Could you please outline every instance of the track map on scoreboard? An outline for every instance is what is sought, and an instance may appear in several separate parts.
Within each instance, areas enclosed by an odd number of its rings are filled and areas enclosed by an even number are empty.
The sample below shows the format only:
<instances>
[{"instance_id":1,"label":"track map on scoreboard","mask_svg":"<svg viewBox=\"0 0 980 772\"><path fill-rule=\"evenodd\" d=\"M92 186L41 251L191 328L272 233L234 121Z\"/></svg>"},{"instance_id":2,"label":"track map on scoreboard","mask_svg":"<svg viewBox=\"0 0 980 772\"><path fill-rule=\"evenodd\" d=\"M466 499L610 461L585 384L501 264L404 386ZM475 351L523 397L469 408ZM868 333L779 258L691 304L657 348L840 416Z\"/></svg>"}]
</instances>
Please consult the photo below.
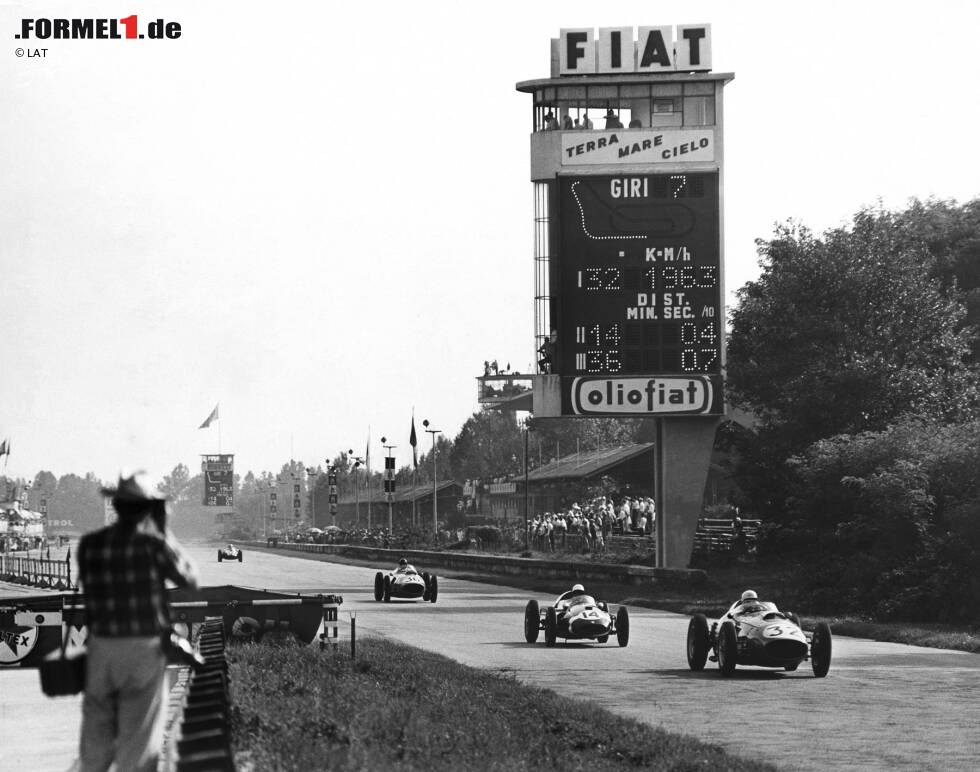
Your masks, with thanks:
<instances>
[{"instance_id":1,"label":"track map on scoreboard","mask_svg":"<svg viewBox=\"0 0 980 772\"><path fill-rule=\"evenodd\" d=\"M679 412L699 413L716 412L720 403L723 320L718 181L717 174L652 175L568 177L559 179L560 233L559 303L558 310L559 373L571 383L564 393L573 413L593 413L581 395L582 380L572 384L571 379L611 377L619 381L608 384L608 397L615 402L624 378L631 384L618 406L596 396L591 399L601 413L659 413L651 395L658 387L684 389L690 385L682 379L651 385L643 382L643 396L633 388L642 382L634 376L690 376L700 389L697 397L676 396ZM670 408L669 397L660 397L663 408Z\"/></svg>"}]
</instances>

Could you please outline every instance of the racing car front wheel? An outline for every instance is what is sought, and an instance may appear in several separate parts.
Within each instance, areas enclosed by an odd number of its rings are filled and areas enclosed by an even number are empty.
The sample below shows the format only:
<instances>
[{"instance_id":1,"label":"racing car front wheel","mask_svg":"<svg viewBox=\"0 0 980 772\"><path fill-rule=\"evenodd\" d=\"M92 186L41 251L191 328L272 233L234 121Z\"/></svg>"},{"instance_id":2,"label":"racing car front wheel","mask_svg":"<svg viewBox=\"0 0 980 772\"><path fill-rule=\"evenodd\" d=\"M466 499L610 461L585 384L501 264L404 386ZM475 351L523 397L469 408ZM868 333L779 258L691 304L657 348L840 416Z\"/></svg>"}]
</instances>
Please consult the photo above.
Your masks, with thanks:
<instances>
[{"instance_id":1,"label":"racing car front wheel","mask_svg":"<svg viewBox=\"0 0 980 772\"><path fill-rule=\"evenodd\" d=\"M422 600L425 601L429 601L430 576L427 571L421 574L424 584L425 588L423 593Z\"/></svg>"},{"instance_id":2,"label":"racing car front wheel","mask_svg":"<svg viewBox=\"0 0 980 772\"><path fill-rule=\"evenodd\" d=\"M218 562L222 562L223 560L223 556L221 551L219 550L217 554Z\"/></svg>"},{"instance_id":3,"label":"racing car front wheel","mask_svg":"<svg viewBox=\"0 0 980 772\"><path fill-rule=\"evenodd\" d=\"M382 572L377 572L374 581L374 598L376 602L381 602L384 594L384 576Z\"/></svg>"},{"instance_id":4,"label":"racing car front wheel","mask_svg":"<svg viewBox=\"0 0 980 772\"><path fill-rule=\"evenodd\" d=\"M694 671L700 671L704 669L707 660L709 647L709 630L706 616L702 614L695 614L690 621L687 636L687 657L690 669Z\"/></svg>"},{"instance_id":5,"label":"racing car front wheel","mask_svg":"<svg viewBox=\"0 0 980 772\"><path fill-rule=\"evenodd\" d=\"M553 647L557 639L557 614L554 606L549 606L546 610L544 625L545 642L548 647Z\"/></svg>"},{"instance_id":6,"label":"racing car front wheel","mask_svg":"<svg viewBox=\"0 0 980 772\"><path fill-rule=\"evenodd\" d=\"M728 676L734 673L737 657L737 636L734 622L727 620L722 624L718 634L718 641L717 648L719 669L722 675Z\"/></svg>"},{"instance_id":7,"label":"racing car front wheel","mask_svg":"<svg viewBox=\"0 0 980 772\"><path fill-rule=\"evenodd\" d=\"M832 650L832 635L829 625L825 622L820 622L815 627L811 642L811 663L813 671L815 677L821 678L827 675L830 667Z\"/></svg>"},{"instance_id":8,"label":"racing car front wheel","mask_svg":"<svg viewBox=\"0 0 980 772\"><path fill-rule=\"evenodd\" d=\"M537 600L531 599L526 606L524 620L524 632L526 643L535 643L539 637L540 623L540 610Z\"/></svg>"},{"instance_id":9,"label":"racing car front wheel","mask_svg":"<svg viewBox=\"0 0 980 772\"><path fill-rule=\"evenodd\" d=\"M237 559L240 564L243 560L243 553L241 550L238 553Z\"/></svg>"},{"instance_id":10,"label":"racing car front wheel","mask_svg":"<svg viewBox=\"0 0 980 772\"><path fill-rule=\"evenodd\" d=\"M616 616L616 632L618 645L621 647L626 647L629 640L629 631L630 625L628 611L626 607L621 606L618 610Z\"/></svg>"},{"instance_id":11,"label":"racing car front wheel","mask_svg":"<svg viewBox=\"0 0 980 772\"><path fill-rule=\"evenodd\" d=\"M438 581L436 575L432 574L429 577L428 601L432 603L436 603L438 596Z\"/></svg>"}]
</instances>

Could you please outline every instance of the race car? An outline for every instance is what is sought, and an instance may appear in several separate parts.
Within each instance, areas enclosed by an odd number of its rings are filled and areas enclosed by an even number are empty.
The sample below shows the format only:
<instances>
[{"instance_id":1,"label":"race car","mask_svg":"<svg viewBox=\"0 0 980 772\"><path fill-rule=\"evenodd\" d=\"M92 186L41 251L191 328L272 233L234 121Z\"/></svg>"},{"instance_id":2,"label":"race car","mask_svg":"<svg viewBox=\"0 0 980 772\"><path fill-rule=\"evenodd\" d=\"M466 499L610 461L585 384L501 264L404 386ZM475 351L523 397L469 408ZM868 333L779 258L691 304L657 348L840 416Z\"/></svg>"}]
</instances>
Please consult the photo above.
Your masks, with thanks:
<instances>
[{"instance_id":1,"label":"race car","mask_svg":"<svg viewBox=\"0 0 980 772\"><path fill-rule=\"evenodd\" d=\"M812 633L803 632L796 614L779 612L774 602L759 601L753 591L746 591L724 616L710 625L704 614L695 614L689 623L687 638L687 658L691 671L702 671L709 657L718 663L720 674L730 676L738 665L779 668L794 672L803 661L810 660L814 676L822 678L829 672L832 648L832 636L829 624L822 622L817 624Z\"/></svg>"},{"instance_id":2,"label":"race car","mask_svg":"<svg viewBox=\"0 0 980 772\"><path fill-rule=\"evenodd\" d=\"M390 602L392 598L401 599L421 600L436 603L438 596L438 581L436 575L425 572L420 573L403 558L396 569L388 572L376 572L374 584L374 597L376 601Z\"/></svg>"},{"instance_id":3,"label":"race car","mask_svg":"<svg viewBox=\"0 0 980 772\"><path fill-rule=\"evenodd\" d=\"M217 550L218 562L226 560L236 560L241 563L243 559L243 552L231 544Z\"/></svg>"},{"instance_id":4,"label":"race car","mask_svg":"<svg viewBox=\"0 0 980 772\"><path fill-rule=\"evenodd\" d=\"M590 639L605 644L611 635L615 635L620 648L627 646L629 638L629 617L627 608L621 605L614 616L610 612L606 603L595 599L586 593L582 585L575 585L571 590L560 595L553 604L541 609L537 600L530 600L525 607L524 628L525 640L529 643L537 642L539 631L544 630L545 644L550 647L554 646L557 639L574 640Z\"/></svg>"}]
</instances>

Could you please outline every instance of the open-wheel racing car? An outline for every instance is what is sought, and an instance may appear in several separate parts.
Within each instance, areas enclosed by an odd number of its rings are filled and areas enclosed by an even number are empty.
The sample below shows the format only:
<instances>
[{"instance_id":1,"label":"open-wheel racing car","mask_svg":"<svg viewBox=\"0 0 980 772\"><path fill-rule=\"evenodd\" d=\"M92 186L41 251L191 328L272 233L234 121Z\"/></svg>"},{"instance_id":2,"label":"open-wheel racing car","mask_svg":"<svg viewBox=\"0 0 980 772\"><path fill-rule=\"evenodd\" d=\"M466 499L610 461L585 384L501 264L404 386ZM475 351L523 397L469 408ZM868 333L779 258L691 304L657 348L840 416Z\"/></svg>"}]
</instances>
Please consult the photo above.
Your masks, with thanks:
<instances>
[{"instance_id":1,"label":"open-wheel racing car","mask_svg":"<svg viewBox=\"0 0 980 772\"><path fill-rule=\"evenodd\" d=\"M243 558L243 551L231 544L218 549L217 554L218 563L227 560L242 562Z\"/></svg>"},{"instance_id":2,"label":"open-wheel racing car","mask_svg":"<svg viewBox=\"0 0 980 772\"><path fill-rule=\"evenodd\" d=\"M376 572L374 586L374 597L376 601L390 602L392 598L414 600L419 599L433 603L437 603L438 593L438 580L436 575L425 572L420 573L403 558L395 570L387 572Z\"/></svg>"},{"instance_id":3,"label":"open-wheel racing car","mask_svg":"<svg viewBox=\"0 0 980 772\"><path fill-rule=\"evenodd\" d=\"M795 671L802 662L809 658L815 677L825 677L829 671L832 651L832 635L829 625L824 622L818 623L810 634L804 632L796 615L779 611L774 603L759 600L752 590L745 592L740 600L735 603L722 618L710 624L704 614L694 614L689 624L687 638L687 657L690 669L694 671L703 670L707 660L717 661L720 673L727 676L734 672L736 665L767 667Z\"/></svg>"},{"instance_id":4,"label":"open-wheel racing car","mask_svg":"<svg viewBox=\"0 0 980 772\"><path fill-rule=\"evenodd\" d=\"M558 638L567 639L590 639L605 644L611 635L615 635L620 648L627 646L629 638L629 616L626 607L620 606L615 615L611 614L606 603L595 599L586 593L582 585L575 585L572 589L558 597L554 604L541 608L537 600L530 600L525 607L524 628L525 640L529 643L537 642L540 630L544 631L545 642L548 647L554 646Z\"/></svg>"}]
</instances>

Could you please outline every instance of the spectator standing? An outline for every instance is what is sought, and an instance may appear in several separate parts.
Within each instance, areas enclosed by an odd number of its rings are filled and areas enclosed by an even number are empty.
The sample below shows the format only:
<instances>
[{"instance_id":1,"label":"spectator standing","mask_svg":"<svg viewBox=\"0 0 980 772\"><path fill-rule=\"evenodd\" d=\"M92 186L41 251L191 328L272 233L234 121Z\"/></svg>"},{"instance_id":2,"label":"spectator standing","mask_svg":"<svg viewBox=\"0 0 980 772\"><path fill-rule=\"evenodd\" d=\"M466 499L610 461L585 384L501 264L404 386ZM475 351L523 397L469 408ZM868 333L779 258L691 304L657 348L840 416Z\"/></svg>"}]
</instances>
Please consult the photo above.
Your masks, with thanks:
<instances>
[{"instance_id":1,"label":"spectator standing","mask_svg":"<svg viewBox=\"0 0 980 772\"><path fill-rule=\"evenodd\" d=\"M116 769L138 772L156 771L163 742L166 700L165 677L167 660L162 647L162 636L170 634L170 617L165 595L166 580L183 587L197 588L196 570L166 525L165 499L150 488L144 471L129 475L121 474L117 486L101 491L110 498L119 518L116 523L83 536L78 551L80 582L84 591L88 632L88 654L80 739L80 771L107 770L114 761Z\"/></svg>"},{"instance_id":2,"label":"spectator standing","mask_svg":"<svg viewBox=\"0 0 980 772\"><path fill-rule=\"evenodd\" d=\"M623 125L618 116L612 108L609 108L605 116L605 129L622 129Z\"/></svg>"}]
</instances>

